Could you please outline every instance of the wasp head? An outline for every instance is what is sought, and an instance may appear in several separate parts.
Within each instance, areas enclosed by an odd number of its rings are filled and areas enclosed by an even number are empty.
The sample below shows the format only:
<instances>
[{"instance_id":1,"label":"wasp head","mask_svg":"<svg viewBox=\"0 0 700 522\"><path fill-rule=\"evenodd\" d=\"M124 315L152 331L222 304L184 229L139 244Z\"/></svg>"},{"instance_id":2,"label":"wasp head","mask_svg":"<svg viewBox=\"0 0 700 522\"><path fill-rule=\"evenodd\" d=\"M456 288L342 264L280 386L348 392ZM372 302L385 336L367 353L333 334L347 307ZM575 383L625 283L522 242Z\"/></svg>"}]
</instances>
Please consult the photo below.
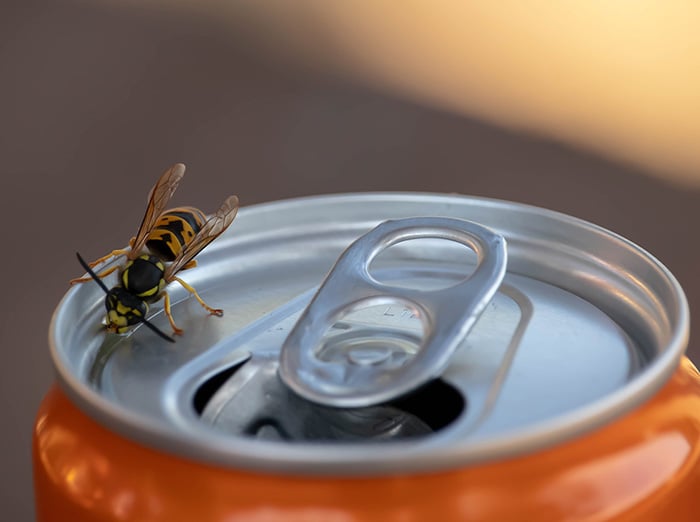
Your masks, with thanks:
<instances>
[{"instance_id":1,"label":"wasp head","mask_svg":"<svg viewBox=\"0 0 700 522\"><path fill-rule=\"evenodd\" d=\"M108 331L116 333L124 333L133 325L143 322L148 310L148 305L141 299L127 291L121 287L114 287L106 294L105 303L107 313L104 321Z\"/></svg>"}]
</instances>

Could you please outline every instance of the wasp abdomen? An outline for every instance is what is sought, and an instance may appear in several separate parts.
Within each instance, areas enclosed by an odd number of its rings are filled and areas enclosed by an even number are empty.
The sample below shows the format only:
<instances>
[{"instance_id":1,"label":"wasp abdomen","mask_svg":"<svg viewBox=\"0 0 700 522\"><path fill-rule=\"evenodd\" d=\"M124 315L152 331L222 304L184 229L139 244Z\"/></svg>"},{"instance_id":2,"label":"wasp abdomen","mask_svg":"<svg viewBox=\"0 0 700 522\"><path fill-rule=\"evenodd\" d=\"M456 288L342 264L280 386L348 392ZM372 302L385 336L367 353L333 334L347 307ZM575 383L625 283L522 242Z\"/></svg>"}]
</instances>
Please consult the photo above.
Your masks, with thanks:
<instances>
[{"instance_id":1,"label":"wasp abdomen","mask_svg":"<svg viewBox=\"0 0 700 522\"><path fill-rule=\"evenodd\" d=\"M165 285L163 278L164 274L165 266L161 260L154 256L144 254L128 263L121 274L121 278L122 286L131 293L143 299L157 296Z\"/></svg>"},{"instance_id":2,"label":"wasp abdomen","mask_svg":"<svg viewBox=\"0 0 700 522\"><path fill-rule=\"evenodd\" d=\"M191 242L206 220L206 217L202 211L193 207L178 207L163 213L158 220L148 237L146 244L147 248L155 255L165 261L173 261L184 247Z\"/></svg>"}]
</instances>

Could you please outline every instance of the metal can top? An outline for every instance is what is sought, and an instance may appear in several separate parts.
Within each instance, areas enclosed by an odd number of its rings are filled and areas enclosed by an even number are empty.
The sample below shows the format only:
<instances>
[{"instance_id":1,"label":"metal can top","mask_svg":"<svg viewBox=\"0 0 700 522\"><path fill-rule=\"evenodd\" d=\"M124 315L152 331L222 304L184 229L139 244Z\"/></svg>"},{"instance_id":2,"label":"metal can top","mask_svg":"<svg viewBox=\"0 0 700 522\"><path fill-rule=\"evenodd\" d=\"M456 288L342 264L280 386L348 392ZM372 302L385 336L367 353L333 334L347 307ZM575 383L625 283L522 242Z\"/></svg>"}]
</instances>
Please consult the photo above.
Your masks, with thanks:
<instances>
[{"instance_id":1,"label":"metal can top","mask_svg":"<svg viewBox=\"0 0 700 522\"><path fill-rule=\"evenodd\" d=\"M121 337L99 330L104 294L93 284L71 288L57 308L50 329L51 353L61 384L77 404L112 430L157 448L224 465L279 472L365 474L452 467L544 448L614 419L654 393L675 369L688 341L688 307L682 289L669 271L647 252L614 233L569 216L521 204L453 195L392 193L321 196L258 205L242 209L234 225L198 257L199 266L182 274L208 301L225 310L223 318L206 316L179 286L169 287L174 313L186 332L172 345L143 327ZM317 323L301 327L322 281L350 244L384 222L407 219L424 233L392 237L391 222L380 230L386 239L362 265L368 276L331 288L332 302L356 303L328 314L321 333ZM296 379L309 369L279 361L283 346L293 344L313 332L312 355L324 365L341 357L360 368L354 390L322 386L318 396L314 378L306 392ZM497 243L504 238L502 255L488 268L491 285L475 303L427 298L475 281L485 256L478 237ZM426 358L439 317L472 318L467 335L436 360ZM415 359L427 370L414 379L387 373L373 379L371 370L391 356L396 368L409 368ZM389 300L360 293L360 281L371 281L398 294ZM167 321L156 304L151 322L167 331ZM462 236L444 232L451 227L467 227ZM342 399L364 389L360 401Z\"/></svg>"}]
</instances>

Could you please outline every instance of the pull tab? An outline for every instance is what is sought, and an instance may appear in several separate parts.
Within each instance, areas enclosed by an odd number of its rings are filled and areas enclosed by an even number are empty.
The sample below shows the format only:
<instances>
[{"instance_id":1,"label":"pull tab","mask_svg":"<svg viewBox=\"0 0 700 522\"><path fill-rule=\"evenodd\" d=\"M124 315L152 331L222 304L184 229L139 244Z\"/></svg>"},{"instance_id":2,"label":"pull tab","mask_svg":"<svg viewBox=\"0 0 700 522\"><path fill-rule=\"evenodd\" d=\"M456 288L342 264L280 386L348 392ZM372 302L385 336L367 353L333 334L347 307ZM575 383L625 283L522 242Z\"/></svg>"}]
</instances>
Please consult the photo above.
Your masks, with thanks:
<instances>
[{"instance_id":1,"label":"pull tab","mask_svg":"<svg viewBox=\"0 0 700 522\"><path fill-rule=\"evenodd\" d=\"M507 257L505 238L476 223L452 218L422 217L384 222L357 240L345 250L284 342L281 350L279 374L289 388L310 401L333 407L362 407L383 403L413 390L439 376L446 368L453 353L464 339L499 287L506 271ZM454 241L470 247L477 255L478 263L474 272L465 280L445 289L421 290L392 286L375 280L369 273L369 264L383 250L397 243L418 238L439 238ZM401 350L394 346L384 351L379 350L372 356L356 356L351 352L320 358L322 336L343 316L371 305L404 305L422 321L423 337L415 353Z\"/></svg>"}]
</instances>

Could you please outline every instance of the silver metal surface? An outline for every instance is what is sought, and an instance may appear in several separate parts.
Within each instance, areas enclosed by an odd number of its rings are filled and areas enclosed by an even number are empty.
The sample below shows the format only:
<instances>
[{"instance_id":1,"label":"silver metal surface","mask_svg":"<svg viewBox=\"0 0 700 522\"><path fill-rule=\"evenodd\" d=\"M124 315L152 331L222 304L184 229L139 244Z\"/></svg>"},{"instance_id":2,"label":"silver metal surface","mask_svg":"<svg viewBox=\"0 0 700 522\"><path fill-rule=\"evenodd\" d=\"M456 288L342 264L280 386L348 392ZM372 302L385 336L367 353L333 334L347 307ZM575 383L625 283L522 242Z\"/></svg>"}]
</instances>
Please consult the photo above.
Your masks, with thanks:
<instances>
[{"instance_id":1,"label":"silver metal surface","mask_svg":"<svg viewBox=\"0 0 700 522\"><path fill-rule=\"evenodd\" d=\"M431 428L414 415L392 406L385 405L362 408L334 408L322 406L306 401L289 390L278 378L279 351L267 353L255 353L244 365L208 403L202 414L202 420L230 434L245 435L267 440L302 441L346 441L351 440L361 442L401 439L431 434Z\"/></svg>"},{"instance_id":2,"label":"silver metal surface","mask_svg":"<svg viewBox=\"0 0 700 522\"><path fill-rule=\"evenodd\" d=\"M428 217L386 221L361 237L343 252L283 344L280 356L280 375L285 383L298 394L311 401L335 407L363 407L388 401L417 388L442 374L453 355L496 292L505 274L507 258L505 240L484 227L464 220ZM446 288L430 289L401 287L381 282L370 275L369 265L379 253L395 244L421 238L436 238L453 241L472 248L478 257L477 267L466 279ZM355 311L376 307L398 306L407 308L423 325L422 339L417 343L398 343L390 328L378 329L358 340L358 336L331 336L321 343L325 333L344 317Z\"/></svg>"},{"instance_id":3,"label":"silver metal surface","mask_svg":"<svg viewBox=\"0 0 700 522\"><path fill-rule=\"evenodd\" d=\"M174 316L186 332L172 345L142 327L125 336L106 335L100 328L104 295L96 285L86 284L70 289L56 310L50 329L51 352L60 383L76 404L110 429L158 449L227 466L301 474L371 474L444 469L536 450L582 434L631 410L661 387L678 365L688 339L688 309L682 290L668 270L644 250L615 234L572 217L524 205L470 197L423 194L356 194L298 199L244 208L230 229L198 257L199 266L181 274L211 304L226 310L223 318L205 315L197 302L175 284L171 289ZM336 433L320 420L324 414L305 404L296 428L276 431L274 420L251 434L251 423L241 423L246 397L258 396L268 418L283 414L281 426L295 426L294 408L276 414L274 395L282 389L271 363L340 254L353 242L384 221L420 216L455 218L481 224L508 241L508 267L503 282L463 342L455 349L439 380L463 397L465 406L442 429L424 429L430 419L391 403L374 406L368 418L389 422L378 431L344 417ZM369 263L369 275L389 286L427 292L459 284L478 264L475 253L451 240L421 238L392 245ZM427 328L412 302L400 300L378 304L337 317L328 334L348 347L359 364L383 359L383 348L376 343L377 332L392 332L387 341L394 346L418 346ZM152 310L154 324L168 332L168 321L157 304ZM441 396L436 396L434 411L442 408ZM207 395L202 392L213 382L219 382Z\"/></svg>"}]
</instances>

